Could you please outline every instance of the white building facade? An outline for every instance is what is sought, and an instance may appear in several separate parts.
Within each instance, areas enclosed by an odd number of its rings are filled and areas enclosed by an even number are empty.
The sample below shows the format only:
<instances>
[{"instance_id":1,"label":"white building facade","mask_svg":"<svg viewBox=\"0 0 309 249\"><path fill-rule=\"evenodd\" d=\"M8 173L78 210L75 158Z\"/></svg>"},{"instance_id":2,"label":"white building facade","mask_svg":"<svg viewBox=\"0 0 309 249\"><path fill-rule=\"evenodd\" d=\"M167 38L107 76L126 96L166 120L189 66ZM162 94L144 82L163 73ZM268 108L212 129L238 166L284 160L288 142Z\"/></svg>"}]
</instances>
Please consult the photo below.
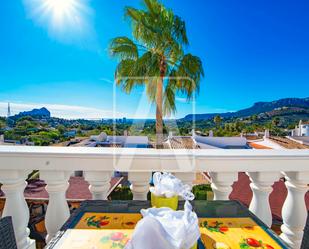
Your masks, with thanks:
<instances>
[{"instance_id":1,"label":"white building facade","mask_svg":"<svg viewBox=\"0 0 309 249\"><path fill-rule=\"evenodd\" d=\"M303 123L302 120L300 120L299 125L295 127L296 128L291 131L291 135L292 137L295 136L309 136L309 122Z\"/></svg>"}]
</instances>

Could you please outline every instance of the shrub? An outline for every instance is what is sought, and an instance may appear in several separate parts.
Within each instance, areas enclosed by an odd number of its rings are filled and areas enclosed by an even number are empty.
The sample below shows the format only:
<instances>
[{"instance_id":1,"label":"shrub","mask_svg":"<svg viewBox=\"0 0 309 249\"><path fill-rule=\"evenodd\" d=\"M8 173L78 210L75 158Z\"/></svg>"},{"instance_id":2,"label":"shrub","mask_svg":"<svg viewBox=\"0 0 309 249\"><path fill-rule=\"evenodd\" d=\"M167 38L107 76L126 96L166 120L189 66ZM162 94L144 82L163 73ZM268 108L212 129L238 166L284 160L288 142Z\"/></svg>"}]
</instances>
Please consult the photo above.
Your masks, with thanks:
<instances>
[{"instance_id":1,"label":"shrub","mask_svg":"<svg viewBox=\"0 0 309 249\"><path fill-rule=\"evenodd\" d=\"M133 199L133 195L129 187L127 186L123 186L121 187L116 187L114 191L110 194L109 198L112 200L131 200ZM201 185L197 185L193 187L192 191L195 196L195 200L207 200L207 193L212 191L210 184L205 184ZM148 192L147 196L147 200L150 200L150 192Z\"/></svg>"},{"instance_id":2,"label":"shrub","mask_svg":"<svg viewBox=\"0 0 309 249\"><path fill-rule=\"evenodd\" d=\"M203 184L201 185L197 185L193 186L193 187L192 191L195 196L195 200L207 200L207 194L208 192L212 192L212 190L210 184Z\"/></svg>"}]
</instances>

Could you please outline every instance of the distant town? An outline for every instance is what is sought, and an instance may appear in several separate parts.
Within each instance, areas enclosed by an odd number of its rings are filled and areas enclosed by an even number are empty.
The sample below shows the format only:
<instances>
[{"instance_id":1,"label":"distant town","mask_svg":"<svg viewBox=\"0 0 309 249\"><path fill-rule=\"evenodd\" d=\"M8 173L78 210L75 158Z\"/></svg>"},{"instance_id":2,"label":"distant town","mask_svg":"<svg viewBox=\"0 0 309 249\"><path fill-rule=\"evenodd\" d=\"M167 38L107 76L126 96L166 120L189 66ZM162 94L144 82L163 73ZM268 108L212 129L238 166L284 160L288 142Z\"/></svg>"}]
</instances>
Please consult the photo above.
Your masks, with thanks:
<instances>
[{"instance_id":1,"label":"distant town","mask_svg":"<svg viewBox=\"0 0 309 249\"><path fill-rule=\"evenodd\" d=\"M181 119L164 121L164 148L252 148L256 147L275 148L285 147L290 148L309 148L309 99L290 98L269 102L256 103L252 107L233 113L224 113L189 115ZM149 148L154 147L155 135L155 120L148 119L142 120L129 119L125 117L118 119L87 120L83 119L69 120L55 117L44 107L22 112L16 115L11 115L11 108L8 102L7 117L0 117L0 144L5 145L68 146L107 147L132 147Z\"/></svg>"}]
</instances>

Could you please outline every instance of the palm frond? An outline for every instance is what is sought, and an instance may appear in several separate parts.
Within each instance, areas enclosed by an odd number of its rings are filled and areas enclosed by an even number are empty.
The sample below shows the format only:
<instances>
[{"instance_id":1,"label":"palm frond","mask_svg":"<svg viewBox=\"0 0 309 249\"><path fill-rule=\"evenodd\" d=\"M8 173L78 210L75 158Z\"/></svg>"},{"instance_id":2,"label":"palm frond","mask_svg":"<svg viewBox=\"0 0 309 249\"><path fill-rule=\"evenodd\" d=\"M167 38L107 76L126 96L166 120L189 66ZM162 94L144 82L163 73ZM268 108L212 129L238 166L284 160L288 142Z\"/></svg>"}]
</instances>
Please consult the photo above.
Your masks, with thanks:
<instances>
[{"instance_id":1,"label":"palm frond","mask_svg":"<svg viewBox=\"0 0 309 249\"><path fill-rule=\"evenodd\" d=\"M177 86L177 89L182 92L182 93L187 95L189 101L192 97L194 92L199 92L200 83L201 79L204 75L203 67L200 58L191 54L188 54L184 55L177 68L171 71L170 76L174 78L174 82Z\"/></svg>"},{"instance_id":2,"label":"palm frond","mask_svg":"<svg viewBox=\"0 0 309 249\"><path fill-rule=\"evenodd\" d=\"M136 66L136 62L137 61L128 59L126 60L122 60L118 65L116 69L115 76L116 81L117 85L120 85L124 91L124 92L128 93L132 92L131 91L135 86L143 84L143 79L139 77L135 76L139 73Z\"/></svg>"},{"instance_id":3,"label":"palm frond","mask_svg":"<svg viewBox=\"0 0 309 249\"><path fill-rule=\"evenodd\" d=\"M150 51L149 51L145 53L135 62L137 63L137 67L141 69L140 74L140 75L144 75L146 77L159 77L160 75L160 70L159 59L160 61L159 55Z\"/></svg>"},{"instance_id":4,"label":"palm frond","mask_svg":"<svg viewBox=\"0 0 309 249\"><path fill-rule=\"evenodd\" d=\"M172 32L175 39L181 43L185 45L188 45L189 43L188 38L186 32L186 27L185 23L179 16L175 15L173 22L173 27Z\"/></svg>"},{"instance_id":5,"label":"palm frond","mask_svg":"<svg viewBox=\"0 0 309 249\"><path fill-rule=\"evenodd\" d=\"M112 40L109 47L110 52L112 56L118 57L121 59L134 59L138 58L138 48L136 44L130 39L128 37L122 36L124 37L117 37Z\"/></svg>"},{"instance_id":6,"label":"palm frond","mask_svg":"<svg viewBox=\"0 0 309 249\"><path fill-rule=\"evenodd\" d=\"M176 111L175 94L176 91L175 86L172 82L169 82L165 88L165 89L163 97L163 113L165 116L169 116L172 114L176 113Z\"/></svg>"},{"instance_id":7,"label":"palm frond","mask_svg":"<svg viewBox=\"0 0 309 249\"><path fill-rule=\"evenodd\" d=\"M178 43L176 41L172 40L169 45L167 49L165 50L167 55L166 54L166 58L168 58L168 62L173 66L177 63L178 63L181 58L183 58L184 54L184 52L182 46Z\"/></svg>"},{"instance_id":8,"label":"palm frond","mask_svg":"<svg viewBox=\"0 0 309 249\"><path fill-rule=\"evenodd\" d=\"M147 52L138 58L134 59L125 59L120 61L116 69L115 76L117 84L122 86L124 91L128 93L137 85L146 84L154 78L160 76L160 70L158 62L158 55L154 54L150 52Z\"/></svg>"},{"instance_id":9,"label":"palm frond","mask_svg":"<svg viewBox=\"0 0 309 249\"><path fill-rule=\"evenodd\" d=\"M143 14L143 11L130 7L125 7L125 17L127 17L137 22L139 22L140 21Z\"/></svg>"},{"instance_id":10,"label":"palm frond","mask_svg":"<svg viewBox=\"0 0 309 249\"><path fill-rule=\"evenodd\" d=\"M160 12L163 7L164 9L164 6L157 1L155 0L144 0L144 4L146 7L149 13L153 16L157 16Z\"/></svg>"},{"instance_id":11,"label":"palm frond","mask_svg":"<svg viewBox=\"0 0 309 249\"><path fill-rule=\"evenodd\" d=\"M204 72L202 62L200 58L189 53L189 54L184 55L181 61L180 67L187 75L185 76L192 78L194 81L199 82L202 76L204 76Z\"/></svg>"}]
</instances>

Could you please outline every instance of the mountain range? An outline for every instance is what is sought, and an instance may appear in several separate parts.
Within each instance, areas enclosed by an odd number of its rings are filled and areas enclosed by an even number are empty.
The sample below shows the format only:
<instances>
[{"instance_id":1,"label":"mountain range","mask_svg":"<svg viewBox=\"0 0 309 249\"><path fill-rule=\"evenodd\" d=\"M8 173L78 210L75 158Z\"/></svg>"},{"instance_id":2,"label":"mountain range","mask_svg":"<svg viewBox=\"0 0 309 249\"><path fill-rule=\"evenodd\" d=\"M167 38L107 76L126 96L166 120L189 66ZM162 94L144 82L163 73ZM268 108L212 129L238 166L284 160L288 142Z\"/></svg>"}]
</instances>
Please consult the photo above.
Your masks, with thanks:
<instances>
[{"instance_id":1,"label":"mountain range","mask_svg":"<svg viewBox=\"0 0 309 249\"><path fill-rule=\"evenodd\" d=\"M254 105L248 108L244 109L234 112L216 113L196 114L190 114L185 116L182 120L187 121L191 121L195 116L195 120L208 120L213 118L218 115L224 118L239 118L248 117L254 115L258 115L262 114L269 113L280 115L280 113L285 113L293 111L293 112L302 113L308 114L308 118L309 116L309 97L305 98L288 98L280 99L275 101L267 102L260 102L254 103Z\"/></svg>"},{"instance_id":2,"label":"mountain range","mask_svg":"<svg viewBox=\"0 0 309 249\"><path fill-rule=\"evenodd\" d=\"M253 104L253 106L234 112L215 113L195 114L188 114L183 118L178 121L192 121L195 116L195 120L210 120L217 116L224 118L242 118L249 117L255 115L264 118L270 118L276 116L284 116L288 119L293 119L297 120L305 118L305 119L309 119L309 97L305 98L286 98L268 102L258 102ZM39 118L50 118L51 116L50 112L44 107L28 111L21 112L18 114L9 118L13 119L17 119L21 117L28 116Z\"/></svg>"},{"instance_id":3,"label":"mountain range","mask_svg":"<svg viewBox=\"0 0 309 249\"><path fill-rule=\"evenodd\" d=\"M26 116L28 116L40 118L50 118L51 115L48 109L47 111L47 108L43 107L39 109L34 109L30 111L27 111L21 112L18 114L14 116L13 116L9 118L17 119Z\"/></svg>"}]
</instances>

